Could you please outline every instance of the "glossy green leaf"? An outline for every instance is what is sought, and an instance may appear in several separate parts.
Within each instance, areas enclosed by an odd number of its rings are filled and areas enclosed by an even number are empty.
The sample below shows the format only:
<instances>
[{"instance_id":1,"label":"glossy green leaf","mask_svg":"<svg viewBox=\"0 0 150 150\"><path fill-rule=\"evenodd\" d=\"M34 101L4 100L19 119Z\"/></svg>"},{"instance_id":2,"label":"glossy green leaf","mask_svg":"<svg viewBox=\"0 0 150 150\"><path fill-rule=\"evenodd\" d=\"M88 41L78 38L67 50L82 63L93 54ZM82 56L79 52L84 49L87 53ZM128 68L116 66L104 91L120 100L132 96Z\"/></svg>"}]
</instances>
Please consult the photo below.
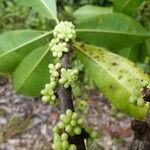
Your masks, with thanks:
<instances>
[{"instance_id":1,"label":"glossy green leaf","mask_svg":"<svg viewBox=\"0 0 150 150\"><path fill-rule=\"evenodd\" d=\"M141 80L144 79L149 80L147 75L144 74L141 70L134 66L136 65L130 61L129 60L111 52L107 51L106 49L90 45L75 43L74 46L77 51L77 53L91 77L97 86L104 94L109 100L111 102L118 108L132 116L136 117L137 118L144 118L147 112L148 108L148 103L142 108L137 107L129 103L129 98L133 91L134 86L136 85L137 79Z\"/></svg>"},{"instance_id":2,"label":"glossy green leaf","mask_svg":"<svg viewBox=\"0 0 150 150\"><path fill-rule=\"evenodd\" d=\"M114 8L112 9L116 12L119 12L124 13L130 15L134 15L134 14L137 10L140 5L141 5L144 0L115 0L114 4Z\"/></svg>"},{"instance_id":3,"label":"glossy green leaf","mask_svg":"<svg viewBox=\"0 0 150 150\"><path fill-rule=\"evenodd\" d=\"M118 54L131 60L135 62L136 62L138 58L138 54L140 54L140 49L139 45L134 45L128 48L125 48L118 51Z\"/></svg>"},{"instance_id":4,"label":"glossy green leaf","mask_svg":"<svg viewBox=\"0 0 150 150\"><path fill-rule=\"evenodd\" d=\"M146 40L146 48L149 56L150 54L150 38Z\"/></svg>"},{"instance_id":5,"label":"glossy green leaf","mask_svg":"<svg viewBox=\"0 0 150 150\"><path fill-rule=\"evenodd\" d=\"M79 23L87 19L103 14L108 14L112 13L112 7L101 7L90 5L86 5L84 6L83 6L76 10L73 15L75 19L75 22L78 23Z\"/></svg>"},{"instance_id":6,"label":"glossy green leaf","mask_svg":"<svg viewBox=\"0 0 150 150\"><path fill-rule=\"evenodd\" d=\"M149 37L150 37L150 33L146 32L144 28L138 23L129 17L126 16L122 14L118 14L115 13L111 14L104 14L85 20L77 25L77 33L80 38L84 41L90 44L96 45L98 46L102 46L112 50L116 51L120 49L129 47L135 44L143 42L143 40Z\"/></svg>"},{"instance_id":7,"label":"glossy green leaf","mask_svg":"<svg viewBox=\"0 0 150 150\"><path fill-rule=\"evenodd\" d=\"M17 2L18 4L23 6L32 7L33 11L34 10L45 17L50 18L48 19L53 19L57 22L58 22L57 15L56 4L56 0L17 0Z\"/></svg>"},{"instance_id":8,"label":"glossy green leaf","mask_svg":"<svg viewBox=\"0 0 150 150\"><path fill-rule=\"evenodd\" d=\"M46 45L36 49L27 56L16 69L13 75L13 82L15 90L19 93L22 93L26 95L33 96L38 96L40 95L40 91L44 88L45 83L47 83L49 79L48 66L49 63L53 61L52 56L49 52L49 48L48 45Z\"/></svg>"},{"instance_id":9,"label":"glossy green leaf","mask_svg":"<svg viewBox=\"0 0 150 150\"><path fill-rule=\"evenodd\" d=\"M5 73L11 73L27 54L29 54L33 49L46 43L47 41L47 37L51 35L52 32L46 32L44 33L40 31L28 30L19 30L15 31L11 31L0 35L0 72Z\"/></svg>"}]
</instances>

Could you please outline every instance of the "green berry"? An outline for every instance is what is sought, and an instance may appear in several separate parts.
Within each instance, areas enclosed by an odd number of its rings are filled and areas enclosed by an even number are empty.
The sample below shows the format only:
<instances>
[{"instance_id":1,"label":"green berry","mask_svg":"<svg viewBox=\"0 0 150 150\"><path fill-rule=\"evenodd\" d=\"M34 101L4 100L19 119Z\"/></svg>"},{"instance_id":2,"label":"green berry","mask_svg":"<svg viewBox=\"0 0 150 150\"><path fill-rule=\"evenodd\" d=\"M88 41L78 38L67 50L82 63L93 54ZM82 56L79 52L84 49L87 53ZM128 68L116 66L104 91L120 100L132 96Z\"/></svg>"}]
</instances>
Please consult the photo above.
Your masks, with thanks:
<instances>
[{"instance_id":1,"label":"green berry","mask_svg":"<svg viewBox=\"0 0 150 150\"><path fill-rule=\"evenodd\" d=\"M70 146L69 145L68 141L63 141L62 144L62 148L66 149Z\"/></svg>"},{"instance_id":2,"label":"green berry","mask_svg":"<svg viewBox=\"0 0 150 150\"><path fill-rule=\"evenodd\" d=\"M56 82L54 81L53 80L50 84L51 88L54 89L56 85Z\"/></svg>"},{"instance_id":3,"label":"green berry","mask_svg":"<svg viewBox=\"0 0 150 150\"><path fill-rule=\"evenodd\" d=\"M49 102L50 98L51 97L47 95L42 97L42 101L45 103Z\"/></svg>"},{"instance_id":4,"label":"green berry","mask_svg":"<svg viewBox=\"0 0 150 150\"><path fill-rule=\"evenodd\" d=\"M68 134L67 133L63 133L61 136L61 140L64 141L68 140Z\"/></svg>"},{"instance_id":5,"label":"green berry","mask_svg":"<svg viewBox=\"0 0 150 150\"><path fill-rule=\"evenodd\" d=\"M58 126L55 126L53 129L54 134L55 133L59 133L60 130Z\"/></svg>"},{"instance_id":6,"label":"green berry","mask_svg":"<svg viewBox=\"0 0 150 150\"><path fill-rule=\"evenodd\" d=\"M72 131L72 126L68 124L65 128L65 130L67 133L71 133Z\"/></svg>"},{"instance_id":7,"label":"green berry","mask_svg":"<svg viewBox=\"0 0 150 150\"><path fill-rule=\"evenodd\" d=\"M77 120L78 118L78 114L77 113L73 113L72 118L72 119Z\"/></svg>"},{"instance_id":8,"label":"green berry","mask_svg":"<svg viewBox=\"0 0 150 150\"><path fill-rule=\"evenodd\" d=\"M145 105L144 99L142 98L138 98L137 102L137 106L142 107Z\"/></svg>"},{"instance_id":9,"label":"green berry","mask_svg":"<svg viewBox=\"0 0 150 150\"><path fill-rule=\"evenodd\" d=\"M137 97L135 96L130 96L129 101L131 104L135 104L136 100L137 102Z\"/></svg>"},{"instance_id":10,"label":"green berry","mask_svg":"<svg viewBox=\"0 0 150 150\"><path fill-rule=\"evenodd\" d=\"M147 80L143 80L142 82L142 86L145 87L147 87L149 83Z\"/></svg>"},{"instance_id":11,"label":"green berry","mask_svg":"<svg viewBox=\"0 0 150 150\"><path fill-rule=\"evenodd\" d=\"M71 118L66 116L63 120L64 123L67 124L70 122Z\"/></svg>"},{"instance_id":12,"label":"green berry","mask_svg":"<svg viewBox=\"0 0 150 150\"><path fill-rule=\"evenodd\" d=\"M54 143L56 147L56 149L61 149L62 147L61 141L58 141Z\"/></svg>"},{"instance_id":13,"label":"green berry","mask_svg":"<svg viewBox=\"0 0 150 150\"><path fill-rule=\"evenodd\" d=\"M46 95L47 93L45 90L41 90L41 93L42 95Z\"/></svg>"},{"instance_id":14,"label":"green berry","mask_svg":"<svg viewBox=\"0 0 150 150\"><path fill-rule=\"evenodd\" d=\"M98 133L96 131L92 131L91 134L92 139L93 138L97 138L98 137Z\"/></svg>"},{"instance_id":15,"label":"green berry","mask_svg":"<svg viewBox=\"0 0 150 150\"><path fill-rule=\"evenodd\" d=\"M83 125L84 122L83 119L78 119L78 121L77 121L79 125Z\"/></svg>"},{"instance_id":16,"label":"green berry","mask_svg":"<svg viewBox=\"0 0 150 150\"><path fill-rule=\"evenodd\" d=\"M55 101L56 100L56 96L54 94L51 98L52 101Z\"/></svg>"},{"instance_id":17,"label":"green berry","mask_svg":"<svg viewBox=\"0 0 150 150\"><path fill-rule=\"evenodd\" d=\"M72 110L68 109L66 111L66 115L69 117L71 117L73 113Z\"/></svg>"},{"instance_id":18,"label":"green berry","mask_svg":"<svg viewBox=\"0 0 150 150\"><path fill-rule=\"evenodd\" d=\"M72 143L69 147L69 150L77 150L76 146L73 144Z\"/></svg>"},{"instance_id":19,"label":"green berry","mask_svg":"<svg viewBox=\"0 0 150 150\"><path fill-rule=\"evenodd\" d=\"M65 114L61 114L60 116L60 120L63 121L65 120L66 116Z\"/></svg>"},{"instance_id":20,"label":"green berry","mask_svg":"<svg viewBox=\"0 0 150 150\"><path fill-rule=\"evenodd\" d=\"M50 64L48 65L49 69L54 69L54 65L52 64Z\"/></svg>"},{"instance_id":21,"label":"green berry","mask_svg":"<svg viewBox=\"0 0 150 150\"><path fill-rule=\"evenodd\" d=\"M69 84L65 83L67 84L64 84L64 86L66 89L69 88Z\"/></svg>"},{"instance_id":22,"label":"green berry","mask_svg":"<svg viewBox=\"0 0 150 150\"><path fill-rule=\"evenodd\" d=\"M60 141L61 138L59 134L55 133L54 136L54 140L59 141Z\"/></svg>"},{"instance_id":23,"label":"green berry","mask_svg":"<svg viewBox=\"0 0 150 150\"><path fill-rule=\"evenodd\" d=\"M59 75L60 74L56 71L54 71L53 74L54 77L58 77Z\"/></svg>"},{"instance_id":24,"label":"green berry","mask_svg":"<svg viewBox=\"0 0 150 150\"><path fill-rule=\"evenodd\" d=\"M72 125L70 126L76 126L76 121L75 120L71 120L70 124Z\"/></svg>"},{"instance_id":25,"label":"green berry","mask_svg":"<svg viewBox=\"0 0 150 150\"><path fill-rule=\"evenodd\" d=\"M58 125L59 128L61 129L65 128L65 124L63 122L59 122Z\"/></svg>"},{"instance_id":26,"label":"green berry","mask_svg":"<svg viewBox=\"0 0 150 150\"><path fill-rule=\"evenodd\" d=\"M81 128L79 127L75 127L74 129L74 133L78 135L82 134L81 133Z\"/></svg>"},{"instance_id":27,"label":"green berry","mask_svg":"<svg viewBox=\"0 0 150 150\"><path fill-rule=\"evenodd\" d=\"M59 63L58 62L55 66L56 70L61 68L61 64Z\"/></svg>"}]
</instances>

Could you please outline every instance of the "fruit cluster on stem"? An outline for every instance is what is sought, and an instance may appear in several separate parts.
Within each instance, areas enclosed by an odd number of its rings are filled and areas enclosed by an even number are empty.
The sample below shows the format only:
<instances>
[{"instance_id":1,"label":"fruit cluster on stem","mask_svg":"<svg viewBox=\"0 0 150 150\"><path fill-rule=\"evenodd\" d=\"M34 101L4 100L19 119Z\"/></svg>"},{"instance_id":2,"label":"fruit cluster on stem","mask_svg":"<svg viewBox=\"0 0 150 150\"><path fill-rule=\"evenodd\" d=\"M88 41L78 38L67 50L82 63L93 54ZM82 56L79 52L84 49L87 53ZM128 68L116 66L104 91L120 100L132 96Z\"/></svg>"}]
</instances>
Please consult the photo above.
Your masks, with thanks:
<instances>
[{"instance_id":1,"label":"fruit cluster on stem","mask_svg":"<svg viewBox=\"0 0 150 150\"><path fill-rule=\"evenodd\" d=\"M61 104L62 113L60 116L60 120L57 125L53 128L54 136L54 138L53 149L58 150L62 149L63 150L80 150L78 149L86 150L85 146L83 133L84 131L85 134L86 130L83 119L79 117L79 116L74 110L72 98L71 88L74 88L78 79L78 69L76 69L70 68L69 61L69 57L71 42L75 39L76 35L75 29L74 25L70 22L64 21L66 22L61 22L57 25L56 26L53 32L54 37L49 44L50 49L54 58L55 58L57 63L55 64L49 64L50 82L45 85L45 89L41 91L42 96L43 94L42 100L43 102L52 104L56 104L59 100ZM90 137L94 137L96 132L92 132L92 134L91 133L87 131L87 135L93 135Z\"/></svg>"}]
</instances>

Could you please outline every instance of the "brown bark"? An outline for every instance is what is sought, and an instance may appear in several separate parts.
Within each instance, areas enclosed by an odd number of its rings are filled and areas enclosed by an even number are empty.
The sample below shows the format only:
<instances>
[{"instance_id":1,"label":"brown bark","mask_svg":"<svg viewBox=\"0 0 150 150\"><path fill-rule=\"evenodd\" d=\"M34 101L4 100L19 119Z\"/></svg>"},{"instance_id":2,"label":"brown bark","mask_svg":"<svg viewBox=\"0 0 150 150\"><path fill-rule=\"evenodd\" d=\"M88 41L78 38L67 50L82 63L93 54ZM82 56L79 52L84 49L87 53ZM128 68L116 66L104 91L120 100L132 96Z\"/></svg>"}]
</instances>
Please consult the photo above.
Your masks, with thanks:
<instances>
[{"instance_id":1,"label":"brown bark","mask_svg":"<svg viewBox=\"0 0 150 150\"><path fill-rule=\"evenodd\" d=\"M72 95L71 88L66 89L62 86L64 85L60 85L58 88L57 93L59 101L60 99L61 112L64 113L65 113L67 109L71 109L73 112L74 110ZM75 144L77 146L77 150L86 150L86 149L84 141L84 137L85 138L83 134L79 135L77 135L73 137L71 137L70 136L69 141L71 144ZM70 67L69 62L70 61L69 58L70 60L69 54L64 54L61 60L61 64L63 68L68 68Z\"/></svg>"}]
</instances>

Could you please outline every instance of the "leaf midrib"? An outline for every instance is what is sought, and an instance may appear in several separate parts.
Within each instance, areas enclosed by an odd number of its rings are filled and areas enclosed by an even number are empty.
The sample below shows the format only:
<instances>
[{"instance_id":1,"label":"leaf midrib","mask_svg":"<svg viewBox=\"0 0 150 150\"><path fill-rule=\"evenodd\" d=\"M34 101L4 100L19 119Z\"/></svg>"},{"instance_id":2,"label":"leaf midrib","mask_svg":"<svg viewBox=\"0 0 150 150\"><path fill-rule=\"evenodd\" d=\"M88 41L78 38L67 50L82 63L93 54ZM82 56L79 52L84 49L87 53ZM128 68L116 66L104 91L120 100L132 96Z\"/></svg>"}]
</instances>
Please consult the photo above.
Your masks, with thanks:
<instances>
[{"instance_id":1,"label":"leaf midrib","mask_svg":"<svg viewBox=\"0 0 150 150\"><path fill-rule=\"evenodd\" d=\"M91 57L89 54L84 51L78 46L76 45L78 44L74 44L75 46L76 47L83 53L92 60L92 61L101 66L102 69L103 67L103 71L104 69L106 73L107 71L109 75L110 73L110 77L111 75L114 80L115 80L121 85L130 93L131 93L130 90L131 89L129 89L123 84L118 80L117 79L109 70L105 69L105 66L104 66L99 62Z\"/></svg>"},{"instance_id":2,"label":"leaf midrib","mask_svg":"<svg viewBox=\"0 0 150 150\"><path fill-rule=\"evenodd\" d=\"M130 1L131 0L127 0L124 4L121 9L121 13L123 11L126 6L127 6Z\"/></svg>"},{"instance_id":3,"label":"leaf midrib","mask_svg":"<svg viewBox=\"0 0 150 150\"><path fill-rule=\"evenodd\" d=\"M58 25L59 22L56 16L47 5L44 0L40 0L41 2L52 16L55 20Z\"/></svg>"},{"instance_id":4,"label":"leaf midrib","mask_svg":"<svg viewBox=\"0 0 150 150\"><path fill-rule=\"evenodd\" d=\"M35 64L32 68L24 79L23 81L22 79L22 82L18 88L16 88L17 92L19 90L29 77L36 68L38 65L42 60L48 52L50 48L49 46L45 51L41 57L37 62L36 64L35 62Z\"/></svg>"},{"instance_id":5,"label":"leaf midrib","mask_svg":"<svg viewBox=\"0 0 150 150\"><path fill-rule=\"evenodd\" d=\"M94 29L90 29L86 28L87 29L76 29L76 32L98 32L109 33L122 34L136 36L146 36L150 37L150 34L140 34L136 33L138 34L134 33L126 32L121 32L110 30ZM146 33L146 32L145 31L145 33Z\"/></svg>"},{"instance_id":6,"label":"leaf midrib","mask_svg":"<svg viewBox=\"0 0 150 150\"><path fill-rule=\"evenodd\" d=\"M7 53L2 53L4 54L0 55L0 59L1 58L8 54L18 50L21 48L25 47L27 45L33 43L31 42L35 42L35 41L45 37L46 36L50 35L51 33L52 35L52 31L50 32L46 32L46 33L39 36L35 38L33 38L33 39L22 44L11 50L6 52Z\"/></svg>"}]
</instances>

